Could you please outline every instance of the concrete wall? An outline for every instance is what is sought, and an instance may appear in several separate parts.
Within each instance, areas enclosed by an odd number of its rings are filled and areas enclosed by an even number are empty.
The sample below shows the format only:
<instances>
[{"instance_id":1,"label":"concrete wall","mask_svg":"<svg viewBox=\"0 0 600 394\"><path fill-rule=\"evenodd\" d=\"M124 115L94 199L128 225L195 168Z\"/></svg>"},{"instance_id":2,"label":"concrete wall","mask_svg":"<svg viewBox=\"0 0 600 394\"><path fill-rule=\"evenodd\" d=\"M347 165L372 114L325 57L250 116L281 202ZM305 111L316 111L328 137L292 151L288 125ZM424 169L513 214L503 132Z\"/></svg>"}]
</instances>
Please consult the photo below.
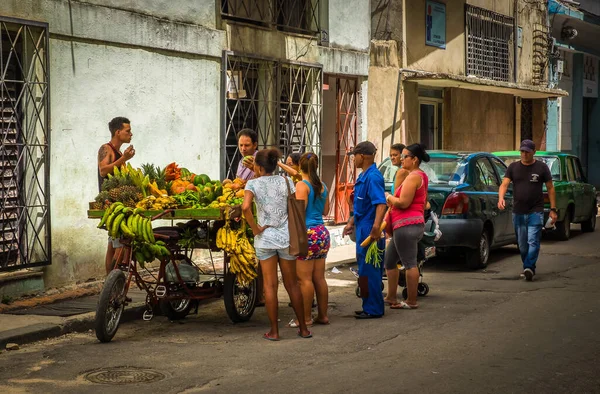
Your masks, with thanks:
<instances>
[{"instance_id":1,"label":"concrete wall","mask_svg":"<svg viewBox=\"0 0 600 394\"><path fill-rule=\"evenodd\" d=\"M518 26L522 28L522 46L517 48L518 74L518 83L530 85L533 84L533 72L534 62L548 64L545 60L541 60L538 56L534 57L534 54L539 47L534 48L534 36L539 37L542 33L540 29L547 24L547 9L544 7L537 7L529 6L521 3L517 19Z\"/></svg>"},{"instance_id":2,"label":"concrete wall","mask_svg":"<svg viewBox=\"0 0 600 394\"><path fill-rule=\"evenodd\" d=\"M347 49L363 51L368 51L370 43L371 32L370 5L368 1L364 0L328 0L329 5L328 9L329 21L329 40L330 46Z\"/></svg>"},{"instance_id":3,"label":"concrete wall","mask_svg":"<svg viewBox=\"0 0 600 394\"><path fill-rule=\"evenodd\" d=\"M560 112L559 117L560 125L558 139L559 142L558 149L567 151L571 149L571 131L572 109L572 97L573 83L572 76L573 54L570 52L565 52L565 58L566 62L565 65L567 73L563 73L562 77L559 83L558 87L563 90L569 93L569 96L559 98L558 103Z\"/></svg>"},{"instance_id":4,"label":"concrete wall","mask_svg":"<svg viewBox=\"0 0 600 394\"><path fill-rule=\"evenodd\" d=\"M96 230L94 222L85 217L88 201L92 201L98 191L96 159L99 146L111 138L106 124L113 116L124 115L132 121L133 144L136 148L136 155L130 162L135 168L148 161L162 167L173 161L196 172L204 172L213 177L219 174L219 155L220 101L219 88L220 62L213 60L170 56L137 49L82 43L74 43L74 50L77 73L73 73L71 65L71 43L63 40L51 40L52 137L51 156L53 264L46 268L46 285L51 287L100 276L103 271L103 259L106 247L106 232Z\"/></svg>"},{"instance_id":5,"label":"concrete wall","mask_svg":"<svg viewBox=\"0 0 600 394\"><path fill-rule=\"evenodd\" d=\"M444 129L444 150L479 150L488 151L513 149L514 143L514 122L515 114L514 97L507 95L452 88L445 94L444 111L448 114L445 118ZM473 103L478 103L478 111L472 111Z\"/></svg>"}]
</instances>

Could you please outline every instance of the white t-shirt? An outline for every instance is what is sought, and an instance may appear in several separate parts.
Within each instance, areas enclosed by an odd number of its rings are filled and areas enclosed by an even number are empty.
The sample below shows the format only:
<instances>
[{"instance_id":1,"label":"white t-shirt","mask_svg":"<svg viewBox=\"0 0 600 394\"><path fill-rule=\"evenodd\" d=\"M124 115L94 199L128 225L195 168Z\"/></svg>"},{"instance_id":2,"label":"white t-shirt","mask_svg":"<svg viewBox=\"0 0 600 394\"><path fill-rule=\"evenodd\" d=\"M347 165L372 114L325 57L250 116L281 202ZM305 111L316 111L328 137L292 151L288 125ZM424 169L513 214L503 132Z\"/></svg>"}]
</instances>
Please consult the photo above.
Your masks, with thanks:
<instances>
[{"instance_id":1,"label":"white t-shirt","mask_svg":"<svg viewBox=\"0 0 600 394\"><path fill-rule=\"evenodd\" d=\"M295 187L291 179L276 175L264 176L254 179L248 181L245 189L253 193L257 209L257 221L259 226L271 226L254 238L254 245L256 248L269 249L283 249L289 247L289 237L287 205L288 189L285 183L287 181L290 187L291 193L295 193Z\"/></svg>"}]
</instances>

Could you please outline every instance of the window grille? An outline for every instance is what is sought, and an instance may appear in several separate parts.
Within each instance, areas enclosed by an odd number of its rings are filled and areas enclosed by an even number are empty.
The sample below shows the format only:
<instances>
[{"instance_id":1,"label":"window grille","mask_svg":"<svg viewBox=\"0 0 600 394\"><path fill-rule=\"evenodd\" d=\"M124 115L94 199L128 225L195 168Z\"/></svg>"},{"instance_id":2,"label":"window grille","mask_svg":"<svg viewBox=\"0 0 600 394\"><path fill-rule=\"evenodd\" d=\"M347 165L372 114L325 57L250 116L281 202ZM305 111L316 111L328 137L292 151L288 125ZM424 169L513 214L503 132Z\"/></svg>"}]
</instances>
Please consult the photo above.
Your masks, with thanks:
<instances>
[{"instance_id":1,"label":"window grille","mask_svg":"<svg viewBox=\"0 0 600 394\"><path fill-rule=\"evenodd\" d=\"M226 51L224 58L224 83L225 89L223 105L225 109L223 123L222 178L234 178L241 158L237 144L237 133L244 128L250 128L257 132L259 149L276 146L285 156L293 152L311 151L320 154L322 95L322 70L321 66L293 63L285 63L263 58L235 55Z\"/></svg>"},{"instance_id":2,"label":"window grille","mask_svg":"<svg viewBox=\"0 0 600 394\"><path fill-rule=\"evenodd\" d=\"M275 25L282 30L313 35L319 33L319 0L221 0L221 15L226 18L265 25Z\"/></svg>"},{"instance_id":3,"label":"window grille","mask_svg":"<svg viewBox=\"0 0 600 394\"><path fill-rule=\"evenodd\" d=\"M510 17L477 7L466 5L467 54L467 75L472 75L482 78L508 82L514 80L511 64L514 60L514 54L511 50L514 37L514 19Z\"/></svg>"},{"instance_id":4,"label":"window grille","mask_svg":"<svg viewBox=\"0 0 600 394\"><path fill-rule=\"evenodd\" d=\"M49 92L48 29L46 24L0 17L0 138L2 142L0 146L0 271L5 271L50 264L49 163Z\"/></svg>"},{"instance_id":5,"label":"window grille","mask_svg":"<svg viewBox=\"0 0 600 394\"><path fill-rule=\"evenodd\" d=\"M546 70L547 70L549 50L549 43L548 28L542 24L536 23L533 27L533 49L532 64L533 70L532 85L544 85L547 81Z\"/></svg>"}]
</instances>

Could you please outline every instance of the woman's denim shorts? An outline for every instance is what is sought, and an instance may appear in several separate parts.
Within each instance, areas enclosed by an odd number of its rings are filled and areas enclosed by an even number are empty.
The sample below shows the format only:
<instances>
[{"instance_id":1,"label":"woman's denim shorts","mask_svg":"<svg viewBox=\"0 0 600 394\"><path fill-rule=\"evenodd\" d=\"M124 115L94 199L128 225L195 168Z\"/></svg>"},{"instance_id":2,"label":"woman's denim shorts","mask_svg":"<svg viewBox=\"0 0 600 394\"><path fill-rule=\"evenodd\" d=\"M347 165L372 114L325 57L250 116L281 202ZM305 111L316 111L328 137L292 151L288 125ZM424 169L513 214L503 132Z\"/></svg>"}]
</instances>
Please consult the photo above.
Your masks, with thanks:
<instances>
[{"instance_id":1,"label":"woman's denim shorts","mask_svg":"<svg viewBox=\"0 0 600 394\"><path fill-rule=\"evenodd\" d=\"M272 257L276 255L281 259L290 260L296 260L296 257L289 254L289 247L285 248L279 249L271 249L255 248L256 255L259 260L265 260Z\"/></svg>"}]
</instances>

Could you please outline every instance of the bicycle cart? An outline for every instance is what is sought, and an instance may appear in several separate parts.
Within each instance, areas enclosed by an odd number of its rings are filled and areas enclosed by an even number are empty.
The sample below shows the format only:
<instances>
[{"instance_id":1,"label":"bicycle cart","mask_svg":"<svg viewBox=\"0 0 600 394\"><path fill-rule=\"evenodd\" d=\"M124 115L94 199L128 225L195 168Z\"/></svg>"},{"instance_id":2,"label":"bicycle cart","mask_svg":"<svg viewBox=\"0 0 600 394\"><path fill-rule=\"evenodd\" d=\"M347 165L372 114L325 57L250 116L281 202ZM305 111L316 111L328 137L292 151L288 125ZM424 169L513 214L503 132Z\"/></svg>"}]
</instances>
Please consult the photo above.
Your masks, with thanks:
<instances>
[{"instance_id":1,"label":"bicycle cart","mask_svg":"<svg viewBox=\"0 0 600 394\"><path fill-rule=\"evenodd\" d=\"M161 212L146 211L142 213L153 221L161 219L177 220L182 221L176 225L152 228L154 238L163 242L170 255L159 259L160 263L157 271L153 272L144 268L132 249L132 241L124 237L119 240L124 245L116 250L115 257L115 267L108 275L101 291L97 308L95 322L96 337L102 342L110 342L117 331L124 308L132 300L126 296L130 287L133 283L141 290L146 291L146 309L142 318L147 321L151 320L158 309L171 320L183 319L195 307L197 312L199 301L223 296L226 312L233 323L248 321L254 312L258 294L258 286L256 278L248 283L241 284L237 275L231 272L229 255L216 246L216 232L227 223L236 226L234 218L241 216L241 209L228 207L219 209L197 209L166 210ZM214 272L206 273L194 264L191 258L194 249L204 249L208 251ZM213 253L223 253L224 260L222 272L216 272ZM182 246L180 241L184 235L194 234L194 243ZM104 210L89 210L88 218L98 219L102 218Z\"/></svg>"}]
</instances>

